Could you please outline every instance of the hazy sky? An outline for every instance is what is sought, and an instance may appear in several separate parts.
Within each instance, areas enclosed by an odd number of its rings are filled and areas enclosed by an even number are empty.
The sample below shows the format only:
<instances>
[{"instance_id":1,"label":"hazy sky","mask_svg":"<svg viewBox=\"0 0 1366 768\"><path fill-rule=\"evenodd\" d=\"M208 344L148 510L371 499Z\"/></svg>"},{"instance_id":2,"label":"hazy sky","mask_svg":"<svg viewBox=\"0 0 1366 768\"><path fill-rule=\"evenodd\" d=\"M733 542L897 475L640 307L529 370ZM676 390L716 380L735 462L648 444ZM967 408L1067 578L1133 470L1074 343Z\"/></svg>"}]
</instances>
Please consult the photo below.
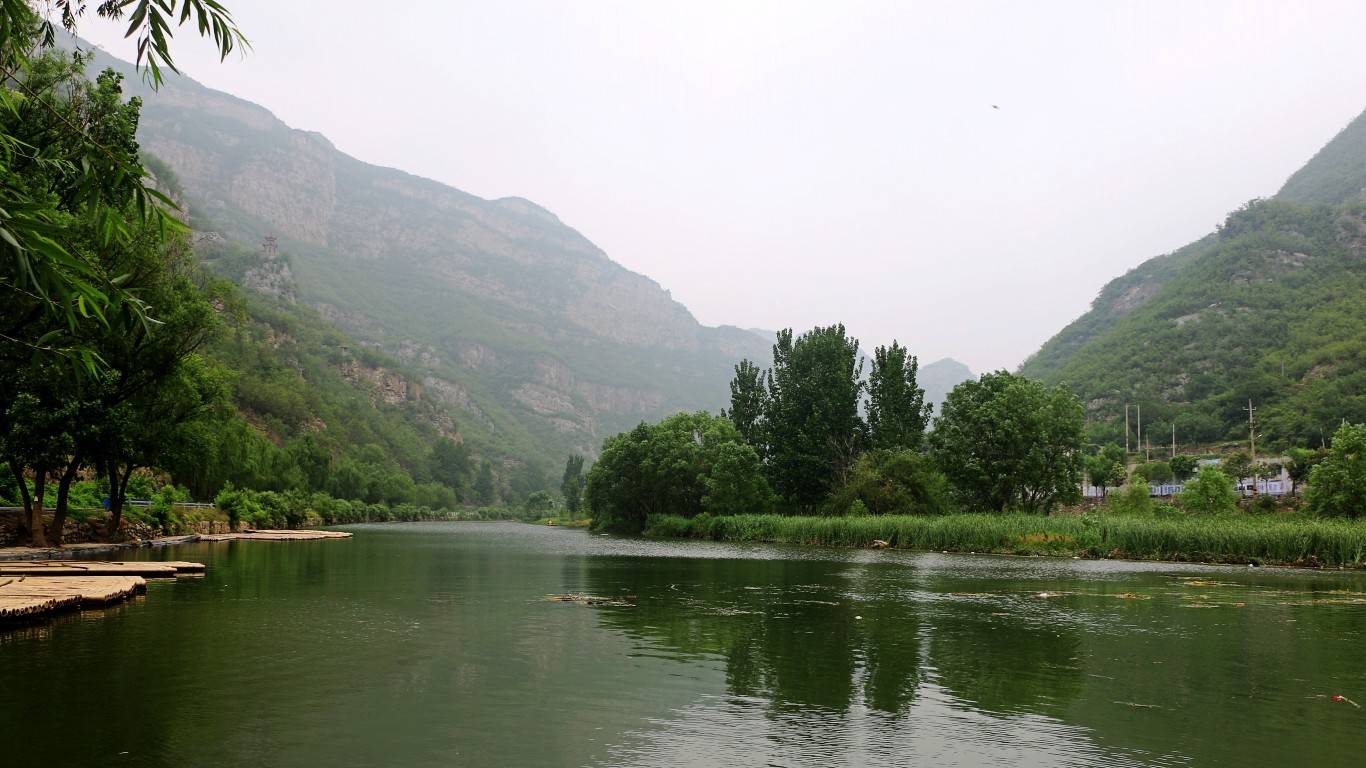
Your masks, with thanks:
<instances>
[{"instance_id":1,"label":"hazy sky","mask_svg":"<svg viewBox=\"0 0 1366 768\"><path fill-rule=\"evenodd\" d=\"M350 155L441 181L484 197L523 196L546 206L621 263L657 280L706 324L802 328L841 320L868 346L898 338L926 361L951 354L979 371L1015 365L1086 308L1107 279L1203 235L1244 200L1269 194L1366 105L1366 2L1103 2L898 3L424 2L225 0L254 44L254 52L219 65L211 49L182 31L179 59L188 75L268 107L293 127L320 131ZM130 55L120 30L90 17L81 31L115 54Z\"/></svg>"}]
</instances>

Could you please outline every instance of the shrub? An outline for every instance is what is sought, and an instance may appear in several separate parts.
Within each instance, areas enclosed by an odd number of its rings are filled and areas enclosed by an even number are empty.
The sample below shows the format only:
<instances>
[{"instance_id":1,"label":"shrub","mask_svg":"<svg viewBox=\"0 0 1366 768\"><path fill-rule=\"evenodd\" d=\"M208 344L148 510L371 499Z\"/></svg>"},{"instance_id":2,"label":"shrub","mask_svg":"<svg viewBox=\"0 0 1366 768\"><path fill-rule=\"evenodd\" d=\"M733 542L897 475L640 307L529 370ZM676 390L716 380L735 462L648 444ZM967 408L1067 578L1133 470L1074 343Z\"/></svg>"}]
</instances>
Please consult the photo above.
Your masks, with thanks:
<instances>
[{"instance_id":1,"label":"shrub","mask_svg":"<svg viewBox=\"0 0 1366 768\"><path fill-rule=\"evenodd\" d=\"M1168 483L1174 479L1174 470L1171 464L1165 461L1154 461L1143 464L1134 471L1151 484L1157 484Z\"/></svg>"},{"instance_id":2,"label":"shrub","mask_svg":"<svg viewBox=\"0 0 1366 768\"><path fill-rule=\"evenodd\" d=\"M1148 516L1153 513L1154 506L1147 480L1136 472L1129 482L1118 491L1110 495L1105 504L1105 511L1110 514Z\"/></svg>"},{"instance_id":3,"label":"shrub","mask_svg":"<svg viewBox=\"0 0 1366 768\"><path fill-rule=\"evenodd\" d=\"M1192 477L1195 473L1198 465L1195 457L1184 455L1179 455L1174 457L1168 462L1175 480L1182 482Z\"/></svg>"},{"instance_id":4,"label":"shrub","mask_svg":"<svg viewBox=\"0 0 1366 768\"><path fill-rule=\"evenodd\" d=\"M912 450L876 451L863 454L854 465L844 486L832 496L828 509L835 514L944 514L949 510L947 481L929 457ZM855 504L863 511L855 512Z\"/></svg>"},{"instance_id":5,"label":"shrub","mask_svg":"<svg viewBox=\"0 0 1366 768\"><path fill-rule=\"evenodd\" d=\"M188 492L168 484L157 491L153 496L148 512L159 528L166 532L175 533L180 532L184 526L175 513L174 504L179 501L187 501L189 497Z\"/></svg>"},{"instance_id":6,"label":"shrub","mask_svg":"<svg viewBox=\"0 0 1366 768\"><path fill-rule=\"evenodd\" d=\"M530 516L541 517L549 515L554 510L554 500L548 492L544 491L536 491L528 496L523 506L524 509Z\"/></svg>"},{"instance_id":7,"label":"shrub","mask_svg":"<svg viewBox=\"0 0 1366 768\"><path fill-rule=\"evenodd\" d=\"M228 516L230 526L234 529L238 528L242 521L254 519L260 516L262 510L258 501L256 492L246 489L237 489L229 484L215 496L214 504Z\"/></svg>"},{"instance_id":8,"label":"shrub","mask_svg":"<svg viewBox=\"0 0 1366 768\"><path fill-rule=\"evenodd\" d=\"M1211 515L1232 512L1237 508L1237 497L1233 488L1233 482L1224 472L1213 466L1201 467L1195 478L1185 484L1181 493L1177 495L1175 500L1178 506L1188 513Z\"/></svg>"}]
</instances>

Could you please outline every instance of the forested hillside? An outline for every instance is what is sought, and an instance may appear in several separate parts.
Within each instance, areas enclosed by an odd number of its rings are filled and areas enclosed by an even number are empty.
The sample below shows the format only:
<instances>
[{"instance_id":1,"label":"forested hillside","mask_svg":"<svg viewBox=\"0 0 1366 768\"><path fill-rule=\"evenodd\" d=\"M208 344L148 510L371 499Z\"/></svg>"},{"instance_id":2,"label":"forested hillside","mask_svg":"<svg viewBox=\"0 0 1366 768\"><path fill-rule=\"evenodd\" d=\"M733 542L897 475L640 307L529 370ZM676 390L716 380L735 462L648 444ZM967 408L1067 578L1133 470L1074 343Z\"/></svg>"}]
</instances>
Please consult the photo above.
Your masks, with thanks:
<instances>
[{"instance_id":1,"label":"forested hillside","mask_svg":"<svg viewBox=\"0 0 1366 768\"><path fill-rule=\"evenodd\" d=\"M255 271L239 257L226 273L253 292L280 295L281 289L358 340L405 365L426 399L455 412L461 433L477 454L518 457L543 477L558 472L566 452L594 453L604 436L678 410L719 407L725 403L727 379L736 360L764 355L772 341L740 328L705 328L653 281L620 267L587 239L536 204L515 197L488 201L400 171L372 166L339 152L321 135L291 129L262 108L180 77L170 77L157 93L145 93L138 141L172 170L183 184L198 232L255 253L266 236L274 236L289 260L289 275ZM92 67L130 67L101 55Z\"/></svg>"},{"instance_id":2,"label":"forested hillside","mask_svg":"<svg viewBox=\"0 0 1366 768\"><path fill-rule=\"evenodd\" d=\"M1366 221L1366 117L1355 120L1288 181L1277 197L1249 202L1230 215L1217 231L1175 252L1154 258L1105 286L1090 311L1064 329L1022 365L1021 373L1050 382L1066 383L1083 398L1095 438L1122 442L1124 403L1142 406L1146 433L1159 445L1168 442L1173 423L1181 443L1247 437L1248 399L1257 406L1258 430L1268 444L1319 443L1344 421L1366 420Z\"/></svg>"}]
</instances>

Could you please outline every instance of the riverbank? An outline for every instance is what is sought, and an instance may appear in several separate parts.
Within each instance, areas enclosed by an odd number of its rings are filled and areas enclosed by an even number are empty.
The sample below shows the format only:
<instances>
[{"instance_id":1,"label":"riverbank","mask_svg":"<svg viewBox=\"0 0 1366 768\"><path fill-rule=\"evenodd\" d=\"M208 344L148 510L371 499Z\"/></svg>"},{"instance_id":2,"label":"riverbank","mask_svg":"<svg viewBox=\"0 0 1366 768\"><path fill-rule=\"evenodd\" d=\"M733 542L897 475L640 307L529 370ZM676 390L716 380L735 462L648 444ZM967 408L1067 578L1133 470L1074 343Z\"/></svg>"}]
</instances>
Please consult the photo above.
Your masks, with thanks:
<instances>
[{"instance_id":1,"label":"riverbank","mask_svg":"<svg viewBox=\"0 0 1366 768\"><path fill-rule=\"evenodd\" d=\"M84 555L101 555L121 550L160 547L199 542L215 542L257 540L262 541L302 541L352 537L352 533L341 531L311 530L248 530L234 533L196 534L119 542L70 544L60 548L0 547L0 561L29 560L42 560L72 558Z\"/></svg>"},{"instance_id":2,"label":"riverbank","mask_svg":"<svg viewBox=\"0 0 1366 768\"><path fill-rule=\"evenodd\" d=\"M644 535L652 538L697 539L738 542L758 542L843 547L882 547L925 551L1144 560L1313 567L1366 568L1366 522L1249 516L1188 517L1176 518L1110 516L1047 517L1028 515L961 514L944 516L885 516L829 517L762 515L686 518L668 515L651 517Z\"/></svg>"}]
</instances>

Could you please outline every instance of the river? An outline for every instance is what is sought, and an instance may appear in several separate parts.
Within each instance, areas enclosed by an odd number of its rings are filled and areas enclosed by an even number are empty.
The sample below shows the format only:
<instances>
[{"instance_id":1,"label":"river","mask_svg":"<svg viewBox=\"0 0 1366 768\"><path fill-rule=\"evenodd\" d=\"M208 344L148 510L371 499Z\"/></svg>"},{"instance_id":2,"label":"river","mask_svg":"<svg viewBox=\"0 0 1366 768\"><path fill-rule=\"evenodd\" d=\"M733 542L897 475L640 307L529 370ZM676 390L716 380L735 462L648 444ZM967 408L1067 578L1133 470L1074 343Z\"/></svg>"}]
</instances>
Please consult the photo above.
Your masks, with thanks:
<instances>
[{"instance_id":1,"label":"river","mask_svg":"<svg viewBox=\"0 0 1366 768\"><path fill-rule=\"evenodd\" d=\"M518 524L435 523L351 526L351 541L186 545L141 556L205 561L206 577L150 584L147 596L124 606L0 632L0 743L5 765L80 766L727 766L1340 766L1366 762L1366 712L1332 696L1366 701L1366 575L1285 570L640 541ZM608 598L601 605L546 600L564 592Z\"/></svg>"}]
</instances>

